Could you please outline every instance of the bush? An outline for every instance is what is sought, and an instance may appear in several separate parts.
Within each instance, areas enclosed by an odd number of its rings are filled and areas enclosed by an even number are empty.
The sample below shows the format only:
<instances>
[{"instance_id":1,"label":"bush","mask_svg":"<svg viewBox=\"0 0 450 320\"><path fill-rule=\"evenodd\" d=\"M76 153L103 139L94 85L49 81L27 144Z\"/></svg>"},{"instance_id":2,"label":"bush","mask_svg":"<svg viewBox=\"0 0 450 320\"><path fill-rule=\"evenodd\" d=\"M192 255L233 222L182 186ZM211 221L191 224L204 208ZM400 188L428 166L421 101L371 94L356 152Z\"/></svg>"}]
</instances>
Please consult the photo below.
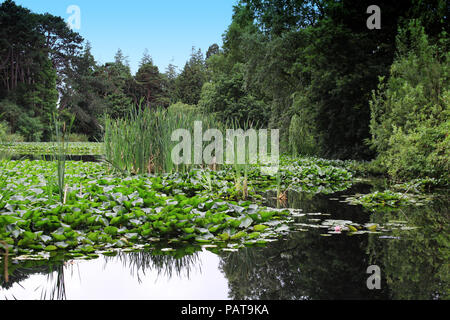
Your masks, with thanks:
<instances>
[{"instance_id":1,"label":"bush","mask_svg":"<svg viewBox=\"0 0 450 320\"><path fill-rule=\"evenodd\" d=\"M198 108L194 105L185 104L181 102L177 102L177 103L170 105L168 109L170 113L171 112L179 113L188 112L197 112Z\"/></svg>"},{"instance_id":2,"label":"bush","mask_svg":"<svg viewBox=\"0 0 450 320\"><path fill-rule=\"evenodd\" d=\"M23 136L19 134L11 134L10 131L9 125L5 122L0 122L0 143L9 143L20 142L24 142L25 140Z\"/></svg>"},{"instance_id":3,"label":"bush","mask_svg":"<svg viewBox=\"0 0 450 320\"><path fill-rule=\"evenodd\" d=\"M18 126L17 132L24 136L27 142L40 142L42 138L44 129L44 124L40 120L40 119L36 117L32 117L25 113L23 113L17 122Z\"/></svg>"},{"instance_id":4,"label":"bush","mask_svg":"<svg viewBox=\"0 0 450 320\"><path fill-rule=\"evenodd\" d=\"M412 179L419 177L431 177L442 178L444 183L448 183L448 172L450 172L449 164L450 154L450 139L449 135L450 129L450 120L437 127L431 127L423 125L405 135L401 129L396 129L389 141L390 148L383 156L383 161L388 168L388 172L391 176Z\"/></svg>"},{"instance_id":5,"label":"bush","mask_svg":"<svg viewBox=\"0 0 450 320\"><path fill-rule=\"evenodd\" d=\"M382 79L377 93L374 93L371 103L371 119L370 128L372 136L370 143L378 151L380 160L387 168L390 175L395 179L426 178L444 178L448 180L449 139L448 135L450 123L450 84L449 80L450 64L450 53L439 54L440 50L435 46L429 44L428 39L423 29L416 21L412 21L406 29L400 29L397 39L398 54L391 68L390 77L387 83ZM441 36L446 37L446 33Z\"/></svg>"},{"instance_id":6,"label":"bush","mask_svg":"<svg viewBox=\"0 0 450 320\"><path fill-rule=\"evenodd\" d=\"M68 142L89 142L89 137L86 135L84 134L73 133L69 134L67 138Z\"/></svg>"}]
</instances>

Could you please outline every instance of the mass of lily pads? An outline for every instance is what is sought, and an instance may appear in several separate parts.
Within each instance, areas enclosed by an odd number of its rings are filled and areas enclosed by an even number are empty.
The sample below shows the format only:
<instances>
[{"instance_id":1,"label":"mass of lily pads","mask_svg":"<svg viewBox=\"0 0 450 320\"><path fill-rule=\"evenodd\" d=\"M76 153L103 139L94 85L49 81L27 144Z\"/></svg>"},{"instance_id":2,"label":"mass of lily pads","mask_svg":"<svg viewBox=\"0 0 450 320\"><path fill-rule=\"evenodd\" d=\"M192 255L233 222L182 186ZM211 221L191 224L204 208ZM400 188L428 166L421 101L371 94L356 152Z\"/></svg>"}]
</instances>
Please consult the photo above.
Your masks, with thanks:
<instances>
[{"instance_id":1,"label":"mass of lily pads","mask_svg":"<svg viewBox=\"0 0 450 320\"><path fill-rule=\"evenodd\" d=\"M130 175L117 170L106 161L95 162L65 161L65 186L62 198L57 195L62 194L57 182L57 162L40 160L1 160L0 199L0 238L10 253L19 256L44 255L63 251L66 256L89 256L97 253L120 248L138 248L152 246L156 243L166 243L172 246L192 244L225 249L235 249L244 246L261 245L279 238L291 230L298 230L305 227L318 227L327 229L326 235L346 232L352 234L381 231L382 227L373 224L359 225L349 221L322 220L320 225L300 222L299 217L309 215L283 206L283 197L288 191L299 192L329 194L348 189L355 180L348 162L313 158L295 158L282 156L277 174L265 174L260 165L248 165L245 170L245 190L233 166L225 166L216 171L205 168L196 168L188 172ZM407 198L386 190L386 192L350 197L347 201L360 204L370 209L387 206L394 207L408 203ZM265 207L263 193L275 190L281 204L277 208ZM21 148L32 148L20 152L30 153L51 151L50 145L23 144ZM101 146L93 144L69 144L69 152L80 153L80 148L90 146L84 151L101 150Z\"/></svg>"},{"instance_id":2,"label":"mass of lily pads","mask_svg":"<svg viewBox=\"0 0 450 320\"><path fill-rule=\"evenodd\" d=\"M83 162L67 161L66 166L66 188L63 202L58 196L58 187L52 180L55 175L56 165L50 161L2 161L2 181L0 185L0 238L10 246L10 253L21 254L56 251L63 248L67 253L92 253L99 250L143 245L157 241L211 243L225 247L261 244L276 238L289 229L288 224L292 219L289 210L264 207L259 192L277 187L286 189L289 185L314 192L327 190L331 192L337 188L346 189L352 175L344 169L328 164L313 163L305 160L291 161L279 171L281 178L261 175L257 167L249 169L249 191L245 200L237 190L232 168L215 171L199 169L186 173L176 173L160 175L143 175L125 176L115 171L105 162Z\"/></svg>"}]
</instances>

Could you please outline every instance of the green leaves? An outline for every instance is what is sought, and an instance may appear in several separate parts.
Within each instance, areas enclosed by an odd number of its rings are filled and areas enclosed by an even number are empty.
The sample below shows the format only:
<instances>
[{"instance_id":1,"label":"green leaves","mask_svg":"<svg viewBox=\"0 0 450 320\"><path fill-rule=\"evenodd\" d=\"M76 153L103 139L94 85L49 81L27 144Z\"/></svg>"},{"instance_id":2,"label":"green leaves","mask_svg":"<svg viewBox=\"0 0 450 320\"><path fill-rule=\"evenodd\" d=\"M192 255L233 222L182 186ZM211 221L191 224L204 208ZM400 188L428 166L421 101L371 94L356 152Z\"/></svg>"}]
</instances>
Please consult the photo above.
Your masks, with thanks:
<instances>
[{"instance_id":1,"label":"green leaves","mask_svg":"<svg viewBox=\"0 0 450 320\"><path fill-rule=\"evenodd\" d=\"M68 202L63 205L42 191L41 185L45 184L43 177L53 171L51 163L43 161L19 161L4 168L8 171L7 182L11 184L17 179L21 179L21 185L15 185L15 194L0 211L0 236L12 239L16 251L56 251L55 247L70 252L78 250L87 253L109 247L131 247L135 245L145 243L151 239L174 239L192 242L212 243L216 242L242 245L248 241L260 241L259 237L268 237L271 232L261 232L268 228L273 231L277 225L263 225L272 219L285 221L289 220L288 211L267 209L251 201L240 202L225 200L212 189L203 189L201 184L194 181L198 176L198 170L189 173L158 176L133 176L124 179L107 173L104 164L66 161L66 174L68 189L67 195ZM227 171L211 173L219 185L228 186Z\"/></svg>"},{"instance_id":2,"label":"green leaves","mask_svg":"<svg viewBox=\"0 0 450 320\"><path fill-rule=\"evenodd\" d=\"M105 228L104 227L104 232L110 235L116 235L118 231L118 228L113 226L109 226Z\"/></svg>"},{"instance_id":3,"label":"green leaves","mask_svg":"<svg viewBox=\"0 0 450 320\"><path fill-rule=\"evenodd\" d=\"M253 228L254 231L257 232L261 232L267 229L268 227L269 226L261 225L255 225Z\"/></svg>"}]
</instances>

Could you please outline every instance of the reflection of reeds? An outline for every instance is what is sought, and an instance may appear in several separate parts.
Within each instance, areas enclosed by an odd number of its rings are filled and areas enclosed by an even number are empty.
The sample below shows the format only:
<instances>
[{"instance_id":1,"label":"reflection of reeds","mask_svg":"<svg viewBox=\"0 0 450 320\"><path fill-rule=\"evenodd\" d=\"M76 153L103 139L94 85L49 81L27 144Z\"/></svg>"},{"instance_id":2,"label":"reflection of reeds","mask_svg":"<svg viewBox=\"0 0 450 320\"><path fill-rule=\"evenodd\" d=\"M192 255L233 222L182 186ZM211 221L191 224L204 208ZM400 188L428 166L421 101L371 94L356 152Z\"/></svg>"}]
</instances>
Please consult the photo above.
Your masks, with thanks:
<instances>
[{"instance_id":1,"label":"reflection of reeds","mask_svg":"<svg viewBox=\"0 0 450 320\"><path fill-rule=\"evenodd\" d=\"M196 253L179 257L174 257L170 255L157 254L153 254L150 252L141 251L139 252L132 252L128 253L120 252L115 256L111 257L107 256L105 258L107 263L112 260L117 259L122 262L124 266L129 267L132 276L136 276L139 282L141 282L140 271L144 276L146 271L156 270L158 274L171 278L174 274L179 277L181 276L185 276L189 279L191 273L194 266L197 266L199 262L198 254Z\"/></svg>"},{"instance_id":2,"label":"reflection of reeds","mask_svg":"<svg viewBox=\"0 0 450 320\"><path fill-rule=\"evenodd\" d=\"M42 290L41 295L41 300L49 299L50 300L67 300L66 292L64 272L64 265L57 265L54 271L49 273L47 277L49 282L54 282L54 284L51 288L50 293L45 289ZM56 272L56 280L54 276Z\"/></svg>"}]
</instances>

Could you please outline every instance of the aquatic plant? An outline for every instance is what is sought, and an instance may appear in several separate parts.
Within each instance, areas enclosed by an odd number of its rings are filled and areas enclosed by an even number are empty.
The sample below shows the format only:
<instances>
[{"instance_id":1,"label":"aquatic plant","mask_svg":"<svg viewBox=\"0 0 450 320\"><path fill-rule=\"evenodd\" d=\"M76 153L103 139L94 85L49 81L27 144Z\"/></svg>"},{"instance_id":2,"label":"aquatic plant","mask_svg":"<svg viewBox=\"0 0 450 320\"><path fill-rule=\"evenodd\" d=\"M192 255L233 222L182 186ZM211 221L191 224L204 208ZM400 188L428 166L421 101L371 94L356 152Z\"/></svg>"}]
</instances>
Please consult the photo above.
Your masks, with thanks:
<instances>
[{"instance_id":1,"label":"aquatic plant","mask_svg":"<svg viewBox=\"0 0 450 320\"><path fill-rule=\"evenodd\" d=\"M0 212L0 238L14 247L14 253L51 252L63 249L72 253L92 253L103 248L124 247L147 243L156 239L170 239L174 244L178 241L192 241L202 243L234 243L238 245L248 245L266 242L268 238L280 236L266 223L272 220L289 221L289 212L275 210L247 202L224 201L211 194L203 197L202 192L206 190L203 185L190 182L192 178L198 182L196 175L191 173L175 173L179 179L169 175L155 176L136 175L125 179L119 176L108 175L102 163L80 163L68 161L66 165L65 202L56 202L48 198L43 190L45 175L52 171L51 163L42 161L25 161L18 162L17 166L7 165L7 181L11 183L11 178L14 174L21 184L15 186L14 195Z\"/></svg>"},{"instance_id":2,"label":"aquatic plant","mask_svg":"<svg viewBox=\"0 0 450 320\"><path fill-rule=\"evenodd\" d=\"M377 191L367 194L357 194L351 197L347 197L346 201L355 204L361 205L366 208L372 211L384 211L395 210L404 206L409 205L423 205L432 198L422 195L416 195L405 192L404 193L396 192L387 189L383 191Z\"/></svg>"},{"instance_id":3,"label":"aquatic plant","mask_svg":"<svg viewBox=\"0 0 450 320\"><path fill-rule=\"evenodd\" d=\"M179 143L172 140L172 133L178 129L185 129L193 134L194 122L198 120L202 122L205 129L218 127L212 117L195 112L186 112L182 113L176 110L165 110L161 109L151 110L149 108L137 107L132 110L126 118L122 119L113 119L107 116L105 124L105 132L104 141L107 160L116 167L131 174L156 173L179 171L184 172L189 171L192 165L188 163L177 165L174 164L171 157L173 148ZM192 150L191 154L193 163L194 152Z\"/></svg>"}]
</instances>

